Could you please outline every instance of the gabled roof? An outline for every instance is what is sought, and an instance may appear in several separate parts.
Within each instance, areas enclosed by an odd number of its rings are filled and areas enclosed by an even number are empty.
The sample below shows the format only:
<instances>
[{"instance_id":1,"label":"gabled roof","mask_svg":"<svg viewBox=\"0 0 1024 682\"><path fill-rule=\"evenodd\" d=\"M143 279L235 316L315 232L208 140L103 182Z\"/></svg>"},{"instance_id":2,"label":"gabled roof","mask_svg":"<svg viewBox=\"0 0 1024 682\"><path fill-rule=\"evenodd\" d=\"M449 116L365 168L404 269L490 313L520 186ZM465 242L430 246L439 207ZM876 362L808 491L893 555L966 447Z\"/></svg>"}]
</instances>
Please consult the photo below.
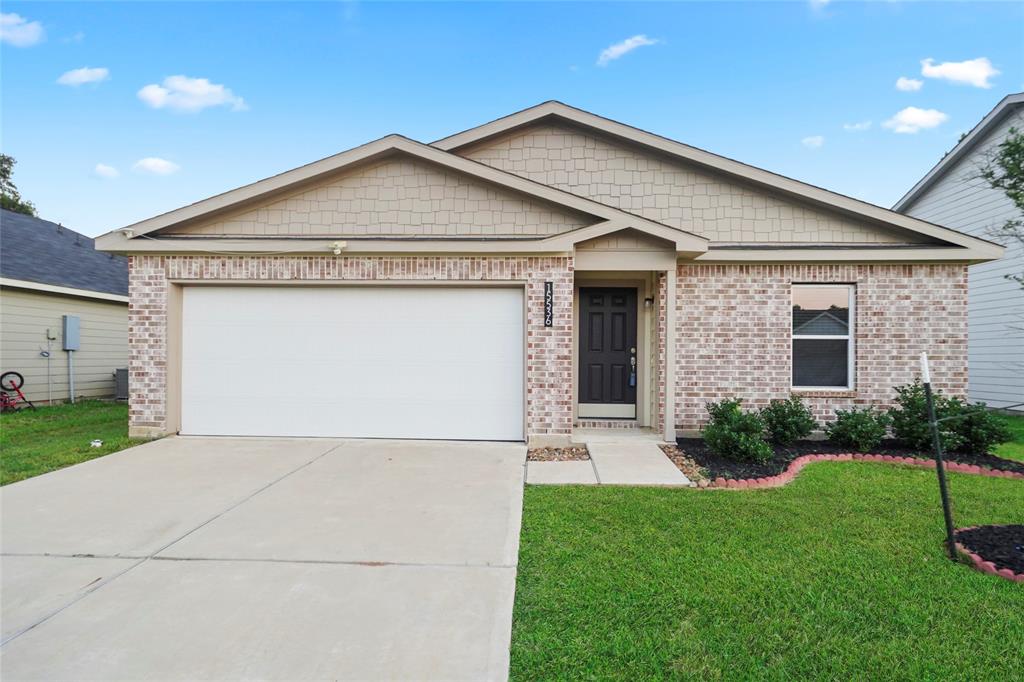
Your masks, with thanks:
<instances>
[{"instance_id":1,"label":"gabled roof","mask_svg":"<svg viewBox=\"0 0 1024 682\"><path fill-rule=\"evenodd\" d=\"M0 279L28 282L126 297L128 293L128 266L126 257L95 251L93 239L53 222L6 210L0 210Z\"/></svg>"},{"instance_id":2,"label":"gabled roof","mask_svg":"<svg viewBox=\"0 0 1024 682\"><path fill-rule=\"evenodd\" d=\"M997 244L914 218L721 156L555 101L549 101L433 142L432 147L455 153L466 147L540 122L560 121L659 152L766 189L878 224L911 231L970 250L969 258L992 259L1000 257L1004 249Z\"/></svg>"},{"instance_id":3,"label":"gabled roof","mask_svg":"<svg viewBox=\"0 0 1024 682\"><path fill-rule=\"evenodd\" d=\"M1004 120L1011 112L1024 105L1024 93L1016 93L1005 97L922 178L892 207L894 211L904 211L958 162L978 145L985 140L989 132Z\"/></svg>"},{"instance_id":4,"label":"gabled roof","mask_svg":"<svg viewBox=\"0 0 1024 682\"><path fill-rule=\"evenodd\" d=\"M101 248L124 247L126 239L136 239L169 227L195 222L313 182L330 174L393 154L402 154L422 160L575 212L594 216L594 222L609 230L631 227L674 242L678 251L695 254L706 252L708 240L697 235L567 192L452 154L398 135L390 135L364 145L128 226L98 238ZM592 230L586 233L577 230L560 236L571 241L578 231L580 240L592 237Z\"/></svg>"}]
</instances>

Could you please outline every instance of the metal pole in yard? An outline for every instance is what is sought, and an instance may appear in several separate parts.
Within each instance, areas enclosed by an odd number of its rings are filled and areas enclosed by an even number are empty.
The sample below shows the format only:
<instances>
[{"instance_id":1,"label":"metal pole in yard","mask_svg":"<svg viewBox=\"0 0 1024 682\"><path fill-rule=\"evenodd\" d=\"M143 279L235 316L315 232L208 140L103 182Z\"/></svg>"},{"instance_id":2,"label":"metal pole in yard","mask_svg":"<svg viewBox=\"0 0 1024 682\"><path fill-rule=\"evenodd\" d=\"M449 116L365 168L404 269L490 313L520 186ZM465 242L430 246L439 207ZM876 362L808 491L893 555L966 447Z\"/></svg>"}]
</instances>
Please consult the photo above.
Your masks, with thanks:
<instances>
[{"instance_id":1,"label":"metal pole in yard","mask_svg":"<svg viewBox=\"0 0 1024 682\"><path fill-rule=\"evenodd\" d=\"M74 362L73 360L74 350L67 350L68 372L69 396L69 402L73 405L75 402L75 392L74 369Z\"/></svg>"},{"instance_id":2,"label":"metal pole in yard","mask_svg":"<svg viewBox=\"0 0 1024 682\"><path fill-rule=\"evenodd\" d=\"M927 352L922 352L920 357L922 378L926 397L929 425L932 432L933 445L936 461L936 469L939 485L946 529L948 553L951 559L956 560L957 556L955 544L954 525L948 492L939 428L935 413L934 402L931 386Z\"/></svg>"}]
</instances>

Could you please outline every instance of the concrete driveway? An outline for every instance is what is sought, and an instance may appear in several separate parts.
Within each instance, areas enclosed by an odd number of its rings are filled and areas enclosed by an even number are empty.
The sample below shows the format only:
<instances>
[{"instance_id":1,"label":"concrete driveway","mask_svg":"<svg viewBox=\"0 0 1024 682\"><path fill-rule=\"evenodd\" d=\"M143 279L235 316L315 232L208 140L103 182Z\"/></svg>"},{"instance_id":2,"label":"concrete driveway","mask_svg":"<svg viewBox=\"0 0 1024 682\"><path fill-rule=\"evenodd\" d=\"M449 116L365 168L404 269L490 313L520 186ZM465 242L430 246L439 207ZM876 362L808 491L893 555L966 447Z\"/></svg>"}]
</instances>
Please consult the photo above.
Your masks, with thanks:
<instances>
[{"instance_id":1,"label":"concrete driveway","mask_svg":"<svg viewBox=\"0 0 1024 682\"><path fill-rule=\"evenodd\" d=\"M301 439L169 438L2 488L2 630L0 672L4 679L502 679L506 678L526 448L517 444Z\"/></svg>"}]
</instances>

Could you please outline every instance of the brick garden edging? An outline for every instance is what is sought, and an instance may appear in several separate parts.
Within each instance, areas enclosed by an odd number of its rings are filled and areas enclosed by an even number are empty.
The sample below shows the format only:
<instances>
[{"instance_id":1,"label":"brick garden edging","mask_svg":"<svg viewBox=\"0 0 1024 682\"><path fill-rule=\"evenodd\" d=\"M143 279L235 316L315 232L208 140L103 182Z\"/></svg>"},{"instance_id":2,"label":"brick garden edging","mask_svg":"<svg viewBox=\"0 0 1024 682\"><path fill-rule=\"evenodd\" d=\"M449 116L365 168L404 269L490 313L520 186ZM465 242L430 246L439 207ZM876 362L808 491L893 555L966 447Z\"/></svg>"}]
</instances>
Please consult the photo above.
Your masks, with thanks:
<instances>
[{"instance_id":1,"label":"brick garden edging","mask_svg":"<svg viewBox=\"0 0 1024 682\"><path fill-rule=\"evenodd\" d=\"M798 473L809 463L820 461L869 461L916 466L926 468L935 468L936 460L873 454L847 454L815 454L802 456L792 461L785 471L775 476L749 479L729 479L719 477L711 481L709 489L752 489L778 487L786 484L795 479ZM946 462L945 467L947 471L980 475L999 478L1024 479L1024 473L1020 473L995 469L989 469L976 465L953 462Z\"/></svg>"},{"instance_id":2,"label":"brick garden edging","mask_svg":"<svg viewBox=\"0 0 1024 682\"><path fill-rule=\"evenodd\" d=\"M1024 583L1024 573L1016 573L1010 569L997 569L993 563L985 560L979 555L971 551L958 541L955 544L957 551L971 562L973 568L984 573L1000 577L1018 583ZM971 530L978 528L978 525L956 529L956 532Z\"/></svg>"}]
</instances>

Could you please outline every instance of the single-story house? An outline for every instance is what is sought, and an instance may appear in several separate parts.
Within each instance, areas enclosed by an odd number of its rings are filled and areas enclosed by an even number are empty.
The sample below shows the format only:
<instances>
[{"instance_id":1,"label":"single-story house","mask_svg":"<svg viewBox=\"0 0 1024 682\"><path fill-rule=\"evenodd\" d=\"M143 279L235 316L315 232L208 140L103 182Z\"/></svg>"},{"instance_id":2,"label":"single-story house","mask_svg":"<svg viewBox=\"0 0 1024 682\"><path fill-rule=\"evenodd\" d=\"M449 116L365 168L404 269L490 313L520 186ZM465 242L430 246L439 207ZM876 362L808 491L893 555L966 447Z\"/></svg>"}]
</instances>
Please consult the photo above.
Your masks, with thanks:
<instances>
[{"instance_id":1,"label":"single-story house","mask_svg":"<svg viewBox=\"0 0 1024 682\"><path fill-rule=\"evenodd\" d=\"M6 210L0 210L0 369L22 373L25 380L22 392L34 403L58 402L74 398L102 398L115 396L114 370L128 367L128 260L123 256L95 251L93 239L53 222ZM64 339L64 317L77 319L77 338ZM64 350L67 345L77 345L78 350ZM72 321L72 338L76 323Z\"/></svg>"},{"instance_id":2,"label":"single-story house","mask_svg":"<svg viewBox=\"0 0 1024 682\"><path fill-rule=\"evenodd\" d=\"M667 438L703 423L706 402L739 395L754 407L798 392L822 419L851 404L889 404L895 385L914 380L921 350L930 353L936 386L959 396L966 390L967 266L1000 258L1004 249L994 243L793 180L556 102L547 102L426 145L395 134L103 235L97 248L128 255L130 263L131 432L136 436L164 433L524 440L537 444L568 443L576 426L652 427ZM851 322L843 334L802 334L793 330L793 308L836 311Z\"/></svg>"},{"instance_id":3,"label":"single-story house","mask_svg":"<svg viewBox=\"0 0 1024 682\"><path fill-rule=\"evenodd\" d=\"M1024 134L1024 93L1017 93L1004 98L894 206L894 210L983 238L991 238L1006 221L1022 219L1020 212L1003 191L994 189L979 177L979 170L999 145L1009 137L1011 128ZM1020 283L1008 277L1024 275L1024 243L1014 238L998 239L1008 248L1003 259L970 266L968 276L968 396L973 401L985 401L990 407L1003 408L1016 405L1012 410L1024 413L1024 360L1024 290Z\"/></svg>"}]
</instances>

